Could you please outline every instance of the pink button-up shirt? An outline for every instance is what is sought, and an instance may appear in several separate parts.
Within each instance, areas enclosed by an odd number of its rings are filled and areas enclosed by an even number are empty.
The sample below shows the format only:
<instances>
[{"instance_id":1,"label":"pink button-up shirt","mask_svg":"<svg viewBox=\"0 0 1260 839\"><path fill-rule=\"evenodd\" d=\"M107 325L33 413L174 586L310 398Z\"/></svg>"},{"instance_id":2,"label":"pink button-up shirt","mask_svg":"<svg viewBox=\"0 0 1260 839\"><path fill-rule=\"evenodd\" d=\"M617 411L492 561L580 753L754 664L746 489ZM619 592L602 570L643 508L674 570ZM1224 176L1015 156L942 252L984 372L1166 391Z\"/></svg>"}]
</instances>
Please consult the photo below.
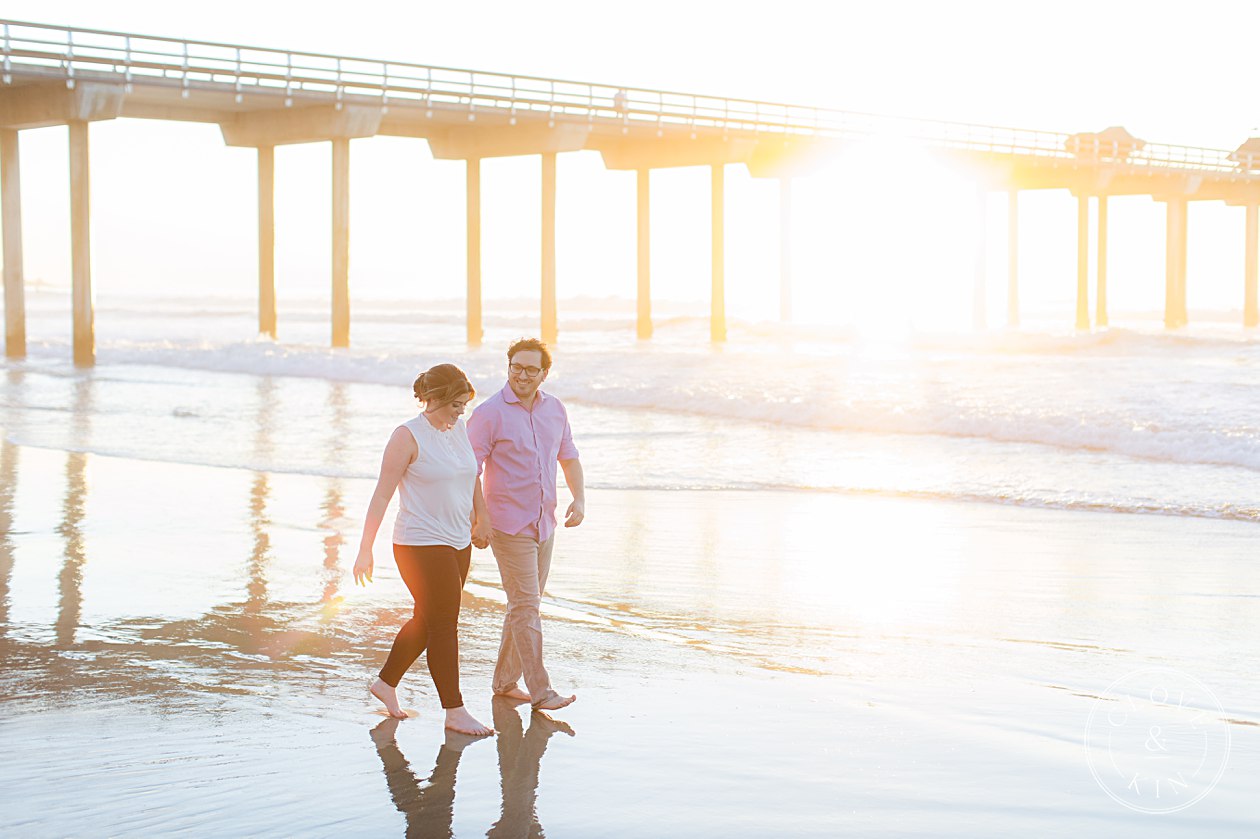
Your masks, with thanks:
<instances>
[{"instance_id":1,"label":"pink button-up shirt","mask_svg":"<svg viewBox=\"0 0 1260 839\"><path fill-rule=\"evenodd\" d=\"M508 385L476 408L467 422L467 430L483 481L483 491L494 529L511 535L528 534L543 542L552 536L556 525L555 512L557 504L557 465L559 461L579 458L579 453L573 442L566 411L560 400L539 390L535 396L531 411L524 407Z\"/></svg>"}]
</instances>

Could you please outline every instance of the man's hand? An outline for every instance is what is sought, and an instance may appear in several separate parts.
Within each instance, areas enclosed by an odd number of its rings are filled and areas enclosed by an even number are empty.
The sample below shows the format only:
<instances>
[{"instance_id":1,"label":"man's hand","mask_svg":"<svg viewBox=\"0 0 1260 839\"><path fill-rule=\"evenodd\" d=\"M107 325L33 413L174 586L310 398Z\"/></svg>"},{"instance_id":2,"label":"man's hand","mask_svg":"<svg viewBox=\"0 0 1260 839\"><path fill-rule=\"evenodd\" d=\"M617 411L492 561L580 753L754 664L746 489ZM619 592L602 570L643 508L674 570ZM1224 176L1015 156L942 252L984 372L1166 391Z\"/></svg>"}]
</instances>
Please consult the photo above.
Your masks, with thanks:
<instances>
[{"instance_id":1,"label":"man's hand","mask_svg":"<svg viewBox=\"0 0 1260 839\"><path fill-rule=\"evenodd\" d=\"M584 519L584 501L575 499L568 507L566 511L564 525L566 527L575 527L581 524Z\"/></svg>"},{"instance_id":2,"label":"man's hand","mask_svg":"<svg viewBox=\"0 0 1260 839\"><path fill-rule=\"evenodd\" d=\"M360 552L353 566L353 574L356 584L365 585L372 580L374 565L374 559L370 550L365 550Z\"/></svg>"},{"instance_id":3,"label":"man's hand","mask_svg":"<svg viewBox=\"0 0 1260 839\"><path fill-rule=\"evenodd\" d=\"M473 545L479 549L484 549L489 546L491 534L491 523L486 519L482 518L474 522L472 526L471 536Z\"/></svg>"}]
</instances>

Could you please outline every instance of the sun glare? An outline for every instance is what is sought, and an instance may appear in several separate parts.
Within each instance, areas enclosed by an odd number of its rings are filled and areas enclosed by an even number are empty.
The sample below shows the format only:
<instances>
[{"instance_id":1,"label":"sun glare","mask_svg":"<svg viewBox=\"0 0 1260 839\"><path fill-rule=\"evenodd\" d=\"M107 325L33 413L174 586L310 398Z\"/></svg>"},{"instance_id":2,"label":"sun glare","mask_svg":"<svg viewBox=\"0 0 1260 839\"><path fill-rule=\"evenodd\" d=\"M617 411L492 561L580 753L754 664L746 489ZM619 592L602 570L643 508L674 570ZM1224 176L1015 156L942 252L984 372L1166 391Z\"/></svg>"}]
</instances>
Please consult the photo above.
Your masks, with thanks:
<instances>
[{"instance_id":1,"label":"sun glare","mask_svg":"<svg viewBox=\"0 0 1260 839\"><path fill-rule=\"evenodd\" d=\"M825 169L801 182L796 217L800 241L794 252L800 321L848 326L866 338L895 339L917 329L957 329L969 325L971 267L978 227L974 189L962 175L909 142L886 139L855 144Z\"/></svg>"}]
</instances>

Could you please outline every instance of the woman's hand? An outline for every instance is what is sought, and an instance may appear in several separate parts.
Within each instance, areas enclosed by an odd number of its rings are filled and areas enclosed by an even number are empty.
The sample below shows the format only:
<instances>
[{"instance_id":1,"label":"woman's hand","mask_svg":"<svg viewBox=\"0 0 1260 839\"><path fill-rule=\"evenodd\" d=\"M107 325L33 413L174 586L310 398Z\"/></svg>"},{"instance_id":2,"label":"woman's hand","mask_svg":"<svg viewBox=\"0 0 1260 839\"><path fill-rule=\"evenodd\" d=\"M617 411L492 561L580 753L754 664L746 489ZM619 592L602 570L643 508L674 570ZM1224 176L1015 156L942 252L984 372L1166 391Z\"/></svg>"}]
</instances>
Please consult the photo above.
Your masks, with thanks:
<instances>
[{"instance_id":1,"label":"woman's hand","mask_svg":"<svg viewBox=\"0 0 1260 839\"><path fill-rule=\"evenodd\" d=\"M363 585L372 581L374 565L374 559L371 550L361 550L353 566L353 574L356 584Z\"/></svg>"},{"instance_id":2,"label":"woman's hand","mask_svg":"<svg viewBox=\"0 0 1260 839\"><path fill-rule=\"evenodd\" d=\"M473 523L471 534L472 544L479 549L484 549L489 546L491 533L491 527L490 522L486 519L482 518Z\"/></svg>"}]
</instances>

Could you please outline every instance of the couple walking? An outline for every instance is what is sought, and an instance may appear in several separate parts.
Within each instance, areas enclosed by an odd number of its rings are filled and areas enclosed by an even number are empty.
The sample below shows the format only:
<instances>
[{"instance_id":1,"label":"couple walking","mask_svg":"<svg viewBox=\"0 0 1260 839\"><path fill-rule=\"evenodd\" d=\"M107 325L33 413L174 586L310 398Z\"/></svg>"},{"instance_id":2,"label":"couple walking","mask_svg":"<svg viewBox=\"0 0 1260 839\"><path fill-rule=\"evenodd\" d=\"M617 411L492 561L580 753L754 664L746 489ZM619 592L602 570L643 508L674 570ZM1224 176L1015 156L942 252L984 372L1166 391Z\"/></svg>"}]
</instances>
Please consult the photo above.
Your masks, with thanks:
<instances>
[{"instance_id":1,"label":"couple walking","mask_svg":"<svg viewBox=\"0 0 1260 839\"><path fill-rule=\"evenodd\" d=\"M540 390L553 363L547 345L535 339L520 339L508 349L508 384L475 409L466 425L462 417L476 391L461 370L450 364L440 364L423 373L413 385L424 412L394 430L384 453L379 480L368 508L362 540L353 571L357 584L372 581L373 544L395 489L401 492L392 550L401 576L415 600L414 616L400 629L384 666L370 689L394 718L405 718L395 690L408 668L424 651L450 729L477 736L494 733L465 710L460 690L457 628L462 590L469 571L472 546L492 548L508 602L493 683L494 695L530 702L535 709L556 710L576 700L553 690L542 657L540 598L546 583L554 541L558 462L574 499L565 513L566 528L582 523L585 503L583 474L563 403Z\"/></svg>"}]
</instances>

